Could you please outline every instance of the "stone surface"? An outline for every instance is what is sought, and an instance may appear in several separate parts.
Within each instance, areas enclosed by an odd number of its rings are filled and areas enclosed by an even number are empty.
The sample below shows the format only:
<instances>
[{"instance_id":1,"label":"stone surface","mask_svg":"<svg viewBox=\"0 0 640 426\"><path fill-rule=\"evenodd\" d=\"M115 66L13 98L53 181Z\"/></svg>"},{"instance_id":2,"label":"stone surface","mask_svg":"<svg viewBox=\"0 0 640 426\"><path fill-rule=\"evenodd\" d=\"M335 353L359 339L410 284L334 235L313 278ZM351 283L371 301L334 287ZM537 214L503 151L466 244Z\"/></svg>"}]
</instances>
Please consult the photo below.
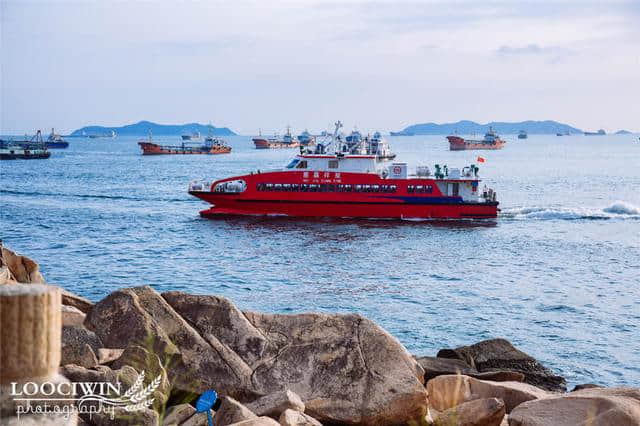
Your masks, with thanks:
<instances>
[{"instance_id":1,"label":"stone surface","mask_svg":"<svg viewBox=\"0 0 640 426\"><path fill-rule=\"evenodd\" d=\"M38 264L28 257L20 255L5 247L0 242L0 267L6 268L1 271L0 276L1 279L0 284L23 283L28 283L45 284L44 278L40 273Z\"/></svg>"},{"instance_id":2,"label":"stone surface","mask_svg":"<svg viewBox=\"0 0 640 426\"><path fill-rule=\"evenodd\" d=\"M519 372L525 375L524 381L528 383L546 390L560 392L566 391L566 382L563 377L556 375L532 357L514 347L511 343L504 339L489 339L469 346L465 346L454 349L444 349L438 352L437 357L458 359L463 361L480 372L509 370Z\"/></svg>"},{"instance_id":3,"label":"stone surface","mask_svg":"<svg viewBox=\"0 0 640 426\"><path fill-rule=\"evenodd\" d=\"M207 414L206 412L202 412L200 413L196 413L184 421L181 425L182 426L208 426L208 419ZM212 410L212 418L214 414L215 414Z\"/></svg>"},{"instance_id":4,"label":"stone surface","mask_svg":"<svg viewBox=\"0 0 640 426\"><path fill-rule=\"evenodd\" d=\"M62 344L60 365L74 364L89 368L99 364L96 355L102 343L96 334L81 325L63 325L62 330L61 342Z\"/></svg>"},{"instance_id":5,"label":"stone surface","mask_svg":"<svg viewBox=\"0 0 640 426\"><path fill-rule=\"evenodd\" d=\"M13 417L0 417L0 426L76 426L80 424L78 421L77 413L67 415L59 414L35 415L22 415L18 418L17 416Z\"/></svg>"},{"instance_id":6,"label":"stone surface","mask_svg":"<svg viewBox=\"0 0 640 426\"><path fill-rule=\"evenodd\" d=\"M592 388L598 388L602 387L602 386L595 384L588 383L586 384L579 384L574 387L571 392L574 392L580 390Z\"/></svg>"},{"instance_id":7,"label":"stone surface","mask_svg":"<svg viewBox=\"0 0 640 426\"><path fill-rule=\"evenodd\" d=\"M87 299L77 295L62 288L62 303L65 305L77 308L77 309L86 314L92 309L93 303Z\"/></svg>"},{"instance_id":8,"label":"stone surface","mask_svg":"<svg viewBox=\"0 0 640 426\"><path fill-rule=\"evenodd\" d=\"M430 380L427 384L430 405L438 411L443 411L465 402L479 399L498 398L504 401L507 413L520 404L530 400L548 397L552 394L528 384L519 382L496 382L484 381L461 375L443 375Z\"/></svg>"},{"instance_id":9,"label":"stone surface","mask_svg":"<svg viewBox=\"0 0 640 426\"><path fill-rule=\"evenodd\" d=\"M525 375L519 372L506 370L504 371L491 371L479 372L474 368L470 366L464 361L460 359L422 356L415 359L421 365L425 372L424 378L426 382L435 377L442 375L461 374L483 380L500 381L524 381Z\"/></svg>"},{"instance_id":10,"label":"stone surface","mask_svg":"<svg viewBox=\"0 0 640 426\"><path fill-rule=\"evenodd\" d=\"M500 426L505 415L505 405L502 400L495 398L490 398L486 399L479 399L463 403L448 409L438 415L434 422L434 426Z\"/></svg>"},{"instance_id":11,"label":"stone surface","mask_svg":"<svg viewBox=\"0 0 640 426\"><path fill-rule=\"evenodd\" d=\"M77 308L63 304L61 308L62 320L62 325L82 325L84 321L86 315L81 311Z\"/></svg>"},{"instance_id":12,"label":"stone surface","mask_svg":"<svg viewBox=\"0 0 640 426\"><path fill-rule=\"evenodd\" d=\"M246 407L231 397L224 397L218 409L217 410L213 420L214 426L224 426L235 423L241 422L245 420L253 419L258 417Z\"/></svg>"},{"instance_id":13,"label":"stone surface","mask_svg":"<svg viewBox=\"0 0 640 426\"><path fill-rule=\"evenodd\" d=\"M4 285L0 286L0 356L0 385L26 378L48 377L56 373L60 362L61 320L61 293L58 287L39 284L30 285Z\"/></svg>"},{"instance_id":14,"label":"stone surface","mask_svg":"<svg viewBox=\"0 0 640 426\"><path fill-rule=\"evenodd\" d=\"M322 426L320 422L313 418L299 411L291 409L288 409L281 413L279 418L279 422L281 426Z\"/></svg>"},{"instance_id":15,"label":"stone surface","mask_svg":"<svg viewBox=\"0 0 640 426\"><path fill-rule=\"evenodd\" d=\"M258 417L254 419L251 419L236 423L232 424L235 426L280 426L280 424L271 418L264 416L262 417Z\"/></svg>"},{"instance_id":16,"label":"stone surface","mask_svg":"<svg viewBox=\"0 0 640 426\"><path fill-rule=\"evenodd\" d=\"M168 399L171 388L167 373L158 356L146 349L139 346L129 346L123 351L122 355L111 364L111 368L116 369L120 369L126 366L131 367L140 373L145 372L145 384L157 379L160 382L152 394L154 399L153 406L157 411L161 411Z\"/></svg>"},{"instance_id":17,"label":"stone surface","mask_svg":"<svg viewBox=\"0 0 640 426\"><path fill-rule=\"evenodd\" d=\"M163 365L167 365L170 382L176 389L201 393L208 389L215 389L219 392L233 396L245 396L249 382L250 370L234 363L232 359L225 359L224 354L232 351L219 348L221 352L217 351L156 292L147 286L121 290L112 293L94 306L87 316L85 325L96 332L106 346L112 348L124 348L133 345L149 348L159 357ZM251 394L247 396L258 396Z\"/></svg>"},{"instance_id":18,"label":"stone surface","mask_svg":"<svg viewBox=\"0 0 640 426\"><path fill-rule=\"evenodd\" d=\"M258 416L267 416L278 419L281 413L288 409L292 409L301 412L305 412L305 406L299 396L293 392L286 390L265 396L246 404L246 407Z\"/></svg>"},{"instance_id":19,"label":"stone surface","mask_svg":"<svg viewBox=\"0 0 640 426\"><path fill-rule=\"evenodd\" d=\"M465 361L459 359L445 358L424 356L415 358L417 361L425 371L424 377L425 383L435 377L442 375L460 374L467 375L476 374L477 370L469 366Z\"/></svg>"},{"instance_id":20,"label":"stone surface","mask_svg":"<svg viewBox=\"0 0 640 426\"><path fill-rule=\"evenodd\" d=\"M179 292L164 293L162 297L148 286L116 291L95 305L87 315L85 325L96 332L106 347L123 348L133 344L153 349L167 368L174 389L200 393L210 388L241 401L250 401L288 388L298 394L305 403L307 413L320 421L333 422L390 424L421 418L426 411L426 392L423 385L423 370L398 341L372 322L358 315L327 315L319 314L275 315L241 312L228 299L212 296L194 296Z\"/></svg>"},{"instance_id":21,"label":"stone surface","mask_svg":"<svg viewBox=\"0 0 640 426\"><path fill-rule=\"evenodd\" d=\"M162 420L162 425L165 426L179 425L187 419L195 414L196 412L195 408L189 404L185 403L169 407L166 411L164 416Z\"/></svg>"},{"instance_id":22,"label":"stone surface","mask_svg":"<svg viewBox=\"0 0 640 426\"><path fill-rule=\"evenodd\" d=\"M620 387L618 388L590 388L551 398L526 402L515 408L509 416L509 426L567 426L572 425L607 426L640 426L640 389Z\"/></svg>"},{"instance_id":23,"label":"stone surface","mask_svg":"<svg viewBox=\"0 0 640 426\"><path fill-rule=\"evenodd\" d=\"M124 349L103 348L99 348L97 355L99 364L107 364L119 358L123 353Z\"/></svg>"},{"instance_id":24,"label":"stone surface","mask_svg":"<svg viewBox=\"0 0 640 426\"><path fill-rule=\"evenodd\" d=\"M112 419L109 414L102 413L93 414L90 420L86 417L83 419L96 426L130 426L134 425L139 426L159 426L159 416L157 412L151 409L147 408L137 411L127 411L120 407L114 408L114 418Z\"/></svg>"}]
</instances>

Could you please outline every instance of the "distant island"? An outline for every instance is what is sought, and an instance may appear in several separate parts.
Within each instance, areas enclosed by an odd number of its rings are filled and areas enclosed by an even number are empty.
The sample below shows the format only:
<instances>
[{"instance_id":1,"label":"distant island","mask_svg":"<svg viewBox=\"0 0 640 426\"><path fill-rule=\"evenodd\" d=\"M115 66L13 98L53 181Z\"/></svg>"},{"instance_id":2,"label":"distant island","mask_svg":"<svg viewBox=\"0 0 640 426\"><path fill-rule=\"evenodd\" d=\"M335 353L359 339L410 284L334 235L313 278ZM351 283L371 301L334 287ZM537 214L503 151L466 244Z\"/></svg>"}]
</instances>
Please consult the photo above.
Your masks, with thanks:
<instances>
[{"instance_id":1,"label":"distant island","mask_svg":"<svg viewBox=\"0 0 640 426\"><path fill-rule=\"evenodd\" d=\"M125 125L120 127L86 126L72 132L69 136L74 137L78 137L94 135L109 135L113 130L117 135L128 136L141 136L148 135L150 131L153 135L174 136L178 136L186 133L191 134L199 131L203 135L211 134L217 136L232 136L237 134L226 127L218 127L196 123L192 123L171 125L159 124L148 121L141 121L135 124Z\"/></svg>"},{"instance_id":2,"label":"distant island","mask_svg":"<svg viewBox=\"0 0 640 426\"><path fill-rule=\"evenodd\" d=\"M544 121L501 122L493 122L482 124L467 120L463 120L453 123L445 123L441 124L433 123L416 124L407 127L401 131L397 132L391 132L392 135L400 136L421 135L445 135L457 133L460 134L482 134L489 130L490 127L499 134L516 134L522 130L528 133L533 134L584 133L581 129L576 128L569 125L550 120Z\"/></svg>"}]
</instances>

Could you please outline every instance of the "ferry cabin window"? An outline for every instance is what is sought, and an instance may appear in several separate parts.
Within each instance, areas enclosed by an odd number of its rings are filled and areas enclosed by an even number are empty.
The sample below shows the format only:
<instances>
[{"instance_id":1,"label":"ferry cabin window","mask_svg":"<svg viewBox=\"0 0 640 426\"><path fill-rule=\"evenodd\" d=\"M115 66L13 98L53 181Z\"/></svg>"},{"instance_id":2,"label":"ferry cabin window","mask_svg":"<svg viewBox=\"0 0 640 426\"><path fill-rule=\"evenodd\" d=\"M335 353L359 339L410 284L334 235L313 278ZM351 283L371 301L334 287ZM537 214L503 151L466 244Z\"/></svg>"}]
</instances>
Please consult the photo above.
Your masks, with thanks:
<instances>
[{"instance_id":1,"label":"ferry cabin window","mask_svg":"<svg viewBox=\"0 0 640 426\"><path fill-rule=\"evenodd\" d=\"M333 169L337 169L338 167L338 160L329 160L328 164L328 168Z\"/></svg>"},{"instance_id":2,"label":"ferry cabin window","mask_svg":"<svg viewBox=\"0 0 640 426\"><path fill-rule=\"evenodd\" d=\"M287 167L285 168L290 169L295 168L295 167L300 161L299 159L295 158L287 165Z\"/></svg>"},{"instance_id":3,"label":"ferry cabin window","mask_svg":"<svg viewBox=\"0 0 640 426\"><path fill-rule=\"evenodd\" d=\"M300 161L297 165L296 168L301 169L306 169L307 167L307 162L306 160L302 160L304 161Z\"/></svg>"},{"instance_id":4,"label":"ferry cabin window","mask_svg":"<svg viewBox=\"0 0 640 426\"><path fill-rule=\"evenodd\" d=\"M407 192L410 193L432 193L434 188L430 185L408 185L407 188Z\"/></svg>"}]
</instances>

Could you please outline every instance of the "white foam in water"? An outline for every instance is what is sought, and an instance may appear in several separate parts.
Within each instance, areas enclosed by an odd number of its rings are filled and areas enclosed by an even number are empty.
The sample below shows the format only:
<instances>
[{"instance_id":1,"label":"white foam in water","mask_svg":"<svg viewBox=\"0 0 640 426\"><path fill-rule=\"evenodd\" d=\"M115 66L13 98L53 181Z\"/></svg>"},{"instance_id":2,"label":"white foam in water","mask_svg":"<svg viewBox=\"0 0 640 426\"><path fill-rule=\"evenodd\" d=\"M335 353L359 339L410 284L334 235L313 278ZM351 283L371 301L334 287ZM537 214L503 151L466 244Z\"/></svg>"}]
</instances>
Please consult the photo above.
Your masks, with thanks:
<instances>
[{"instance_id":1,"label":"white foam in water","mask_svg":"<svg viewBox=\"0 0 640 426\"><path fill-rule=\"evenodd\" d=\"M611 205L602 210L605 212L620 215L640 215L640 207L627 203L623 201L617 201Z\"/></svg>"},{"instance_id":2,"label":"white foam in water","mask_svg":"<svg viewBox=\"0 0 640 426\"><path fill-rule=\"evenodd\" d=\"M556 219L563 220L590 219L598 219L621 218L628 217L637 218L640 214L640 207L621 201L617 201L609 206L602 209L576 208L554 207L528 207L506 208L502 209L500 216L507 218L522 219L529 219L552 220Z\"/></svg>"}]
</instances>

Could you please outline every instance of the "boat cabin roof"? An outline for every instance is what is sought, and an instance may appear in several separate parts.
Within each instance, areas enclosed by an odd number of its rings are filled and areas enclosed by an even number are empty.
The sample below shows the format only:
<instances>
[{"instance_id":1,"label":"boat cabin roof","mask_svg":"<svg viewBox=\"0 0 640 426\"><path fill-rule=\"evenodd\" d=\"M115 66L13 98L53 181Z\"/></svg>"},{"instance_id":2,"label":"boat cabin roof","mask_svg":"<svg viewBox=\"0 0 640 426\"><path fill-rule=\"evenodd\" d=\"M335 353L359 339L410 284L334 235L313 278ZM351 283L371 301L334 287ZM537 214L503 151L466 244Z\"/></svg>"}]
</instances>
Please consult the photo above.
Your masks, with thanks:
<instances>
[{"instance_id":1,"label":"boat cabin roof","mask_svg":"<svg viewBox=\"0 0 640 426\"><path fill-rule=\"evenodd\" d=\"M285 170L292 170L303 169L317 171L356 172L359 173L377 173L379 168L375 155L347 155L325 154L299 154L286 166Z\"/></svg>"}]
</instances>

